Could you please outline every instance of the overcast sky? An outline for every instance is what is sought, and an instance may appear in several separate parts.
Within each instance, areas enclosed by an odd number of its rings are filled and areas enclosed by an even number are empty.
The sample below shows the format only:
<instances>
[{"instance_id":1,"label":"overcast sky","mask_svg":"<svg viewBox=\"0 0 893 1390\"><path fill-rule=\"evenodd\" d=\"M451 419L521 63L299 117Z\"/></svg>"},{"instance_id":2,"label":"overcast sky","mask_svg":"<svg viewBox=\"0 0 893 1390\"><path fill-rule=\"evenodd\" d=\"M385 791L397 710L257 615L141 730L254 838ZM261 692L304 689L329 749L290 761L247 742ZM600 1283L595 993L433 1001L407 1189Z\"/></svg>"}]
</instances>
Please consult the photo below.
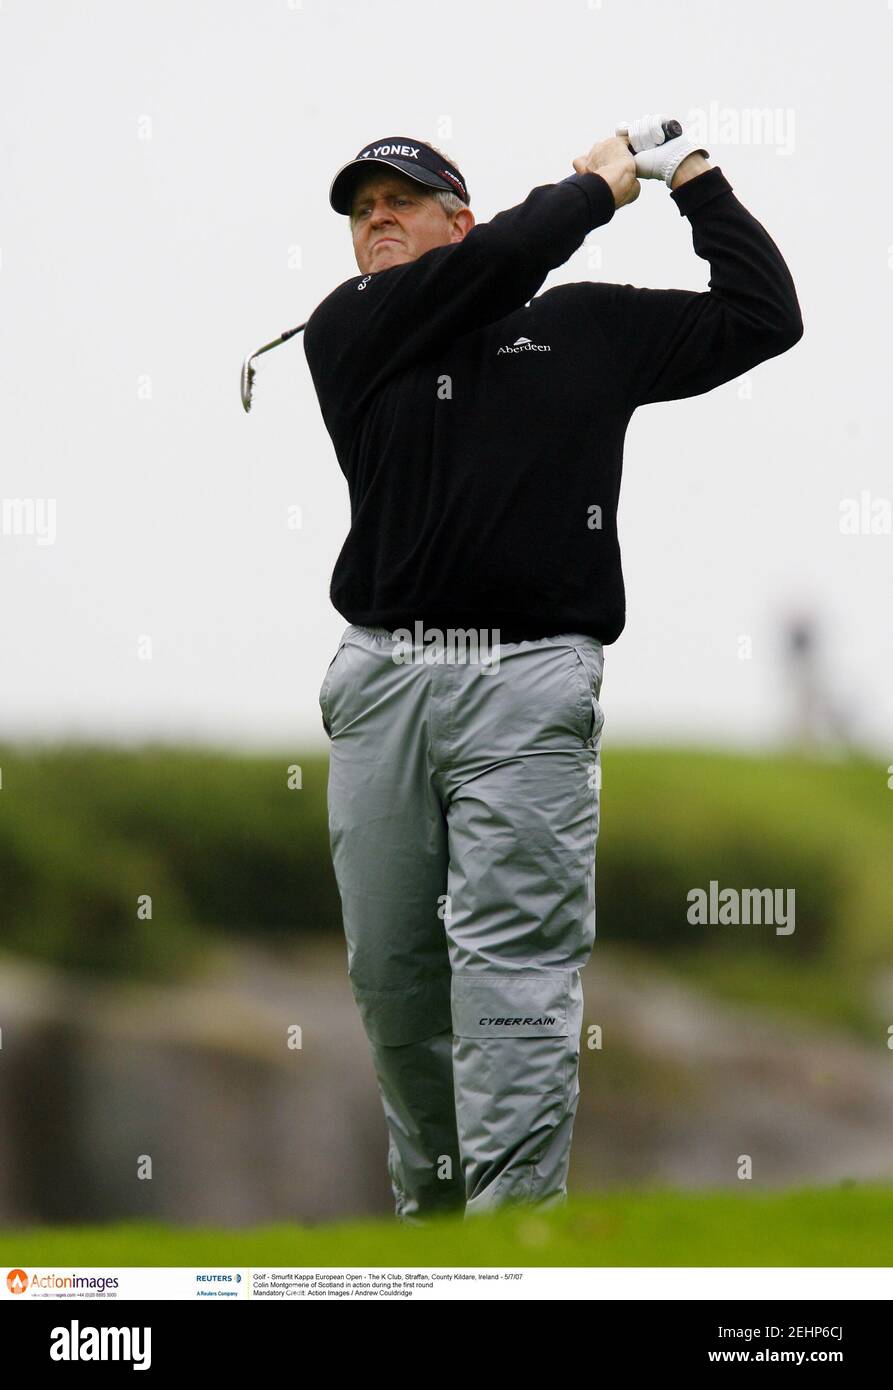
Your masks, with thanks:
<instances>
[{"instance_id":1,"label":"overcast sky","mask_svg":"<svg viewBox=\"0 0 893 1390\"><path fill-rule=\"evenodd\" d=\"M356 269L346 220L329 209L327 191L335 170L372 139L404 133L445 147L466 174L478 223L573 171L571 161L625 119L660 110L692 124L744 204L776 240L793 273L806 333L794 350L703 397L640 408L627 433L619 522L627 593L627 629L604 653L605 743L660 738L756 747L777 742L785 719L779 623L794 604L821 615L828 689L852 711L863 741L893 763L893 643L890 530L871 533L891 496L891 298L893 294L893 206L887 149L893 10L884 0L842 9L807 3L632 3L628 0L423 4L261 0L2 0L0 7L0 323L0 499L32 499L32 534L0 524L0 739L83 737L128 741L149 737L281 750L324 740L316 697L346 620L330 606L328 581L349 525L348 492L319 413L299 337L260 360L252 414L243 414L236 384L243 356L298 322ZM542 288L585 278L706 290L709 273L663 183L644 182L639 200L596 231ZM856 534L840 530L844 499L862 504Z\"/></svg>"}]
</instances>

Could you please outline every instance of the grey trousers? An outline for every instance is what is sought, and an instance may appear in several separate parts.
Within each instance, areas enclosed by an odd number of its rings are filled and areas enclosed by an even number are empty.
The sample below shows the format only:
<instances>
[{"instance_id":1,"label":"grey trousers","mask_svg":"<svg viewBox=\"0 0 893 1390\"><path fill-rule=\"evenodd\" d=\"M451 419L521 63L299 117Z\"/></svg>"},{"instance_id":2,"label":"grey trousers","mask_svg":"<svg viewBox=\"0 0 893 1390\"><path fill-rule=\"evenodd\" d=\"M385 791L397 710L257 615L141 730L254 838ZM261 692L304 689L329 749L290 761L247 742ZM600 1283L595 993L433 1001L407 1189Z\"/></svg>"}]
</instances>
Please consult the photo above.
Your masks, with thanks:
<instances>
[{"instance_id":1,"label":"grey trousers","mask_svg":"<svg viewBox=\"0 0 893 1390\"><path fill-rule=\"evenodd\" d=\"M387 1162L397 1218L412 1225L437 1212L463 1209L466 1216L517 1201L549 1207L564 1201L577 1101L583 1002L580 974L595 940L595 848L599 827L602 643L587 635L570 633L473 650L446 630L439 648L428 639L405 644L382 628L348 625L326 673L318 698L329 745L328 820L334 871L341 899L350 983L369 1044L389 1135Z\"/></svg>"}]
</instances>

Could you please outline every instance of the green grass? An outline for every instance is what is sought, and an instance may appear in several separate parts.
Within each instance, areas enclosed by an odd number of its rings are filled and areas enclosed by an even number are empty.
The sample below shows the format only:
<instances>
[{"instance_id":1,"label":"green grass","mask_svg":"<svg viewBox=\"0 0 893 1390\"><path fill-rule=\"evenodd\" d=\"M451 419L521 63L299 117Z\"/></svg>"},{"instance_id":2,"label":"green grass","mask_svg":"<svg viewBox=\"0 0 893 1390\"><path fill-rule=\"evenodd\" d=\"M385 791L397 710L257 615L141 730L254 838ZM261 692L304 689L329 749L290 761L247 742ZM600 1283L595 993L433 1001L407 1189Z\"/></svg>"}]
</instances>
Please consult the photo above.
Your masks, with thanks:
<instances>
[{"instance_id":1,"label":"green grass","mask_svg":"<svg viewBox=\"0 0 893 1390\"><path fill-rule=\"evenodd\" d=\"M103 1226L42 1228L0 1233L0 1262L7 1268L45 1266L164 1266L239 1265L253 1268L339 1266L725 1266L820 1266L887 1267L893 1265L893 1186L848 1180L836 1187L731 1192L623 1191L571 1199L562 1210L545 1212L532 1207L505 1209L491 1215L439 1217L424 1228L404 1228L394 1218L316 1226L278 1225L244 1230L189 1228L137 1222Z\"/></svg>"}]
</instances>

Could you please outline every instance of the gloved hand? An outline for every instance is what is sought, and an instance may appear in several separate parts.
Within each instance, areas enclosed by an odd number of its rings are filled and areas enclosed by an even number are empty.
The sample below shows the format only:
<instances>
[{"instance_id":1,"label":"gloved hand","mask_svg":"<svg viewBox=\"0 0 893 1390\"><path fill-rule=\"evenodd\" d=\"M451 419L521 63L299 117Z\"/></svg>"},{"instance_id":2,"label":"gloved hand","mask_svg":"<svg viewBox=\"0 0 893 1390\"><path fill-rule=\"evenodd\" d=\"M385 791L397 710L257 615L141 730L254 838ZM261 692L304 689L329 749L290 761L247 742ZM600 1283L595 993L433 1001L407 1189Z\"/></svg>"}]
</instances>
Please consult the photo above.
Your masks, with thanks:
<instances>
[{"instance_id":1,"label":"gloved hand","mask_svg":"<svg viewBox=\"0 0 893 1390\"><path fill-rule=\"evenodd\" d=\"M641 179L662 179L669 187L680 163L691 153L698 152L709 158L709 151L695 143L685 132L667 141L661 126L672 118L664 115L645 115L632 122L618 125L615 130L616 135L626 138L634 153L637 177Z\"/></svg>"}]
</instances>

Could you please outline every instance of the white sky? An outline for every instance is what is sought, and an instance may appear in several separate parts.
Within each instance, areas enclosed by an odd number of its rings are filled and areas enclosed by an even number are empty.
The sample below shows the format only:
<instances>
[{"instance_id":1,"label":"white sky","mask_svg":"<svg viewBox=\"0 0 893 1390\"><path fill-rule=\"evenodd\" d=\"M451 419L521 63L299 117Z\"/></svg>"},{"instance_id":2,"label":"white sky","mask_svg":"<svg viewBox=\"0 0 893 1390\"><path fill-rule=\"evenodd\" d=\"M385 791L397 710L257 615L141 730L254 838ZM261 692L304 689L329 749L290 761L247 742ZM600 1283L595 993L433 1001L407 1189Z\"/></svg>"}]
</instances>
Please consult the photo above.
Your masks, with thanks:
<instances>
[{"instance_id":1,"label":"white sky","mask_svg":"<svg viewBox=\"0 0 893 1390\"><path fill-rule=\"evenodd\" d=\"M333 172L370 140L406 133L446 147L466 174L478 222L572 172L572 161L626 118L661 110L685 120L726 107L732 120L697 130L743 203L771 233L792 269L806 330L795 349L749 374L750 399L735 381L704 397L641 408L628 431L619 521L628 607L626 631L605 652L605 742L662 738L756 746L777 740L784 713L777 628L782 607L799 601L823 614L827 677L882 760L893 750L892 535L840 534L841 500L890 498L892 206L887 149L893 10L884 0L841 9L807 3L631 3L627 0L427 4L199 0L0 0L0 498L55 499L55 544L0 532L0 739L82 736L125 741L148 737L281 749L324 741L316 697L346 620L331 607L327 587L349 524L348 493L319 413L299 337L260 360L252 415L243 415L236 384L243 356L305 318L335 285L357 272L346 221L328 207ZM664 185L647 181L636 204L620 211L542 286L587 278L705 290L709 273ZM738 659L740 636L753 639L753 659ZM755 130L746 123L753 111L775 113ZM152 660L137 655L142 634L152 638ZM298 506L303 528L288 529L289 508Z\"/></svg>"}]
</instances>

